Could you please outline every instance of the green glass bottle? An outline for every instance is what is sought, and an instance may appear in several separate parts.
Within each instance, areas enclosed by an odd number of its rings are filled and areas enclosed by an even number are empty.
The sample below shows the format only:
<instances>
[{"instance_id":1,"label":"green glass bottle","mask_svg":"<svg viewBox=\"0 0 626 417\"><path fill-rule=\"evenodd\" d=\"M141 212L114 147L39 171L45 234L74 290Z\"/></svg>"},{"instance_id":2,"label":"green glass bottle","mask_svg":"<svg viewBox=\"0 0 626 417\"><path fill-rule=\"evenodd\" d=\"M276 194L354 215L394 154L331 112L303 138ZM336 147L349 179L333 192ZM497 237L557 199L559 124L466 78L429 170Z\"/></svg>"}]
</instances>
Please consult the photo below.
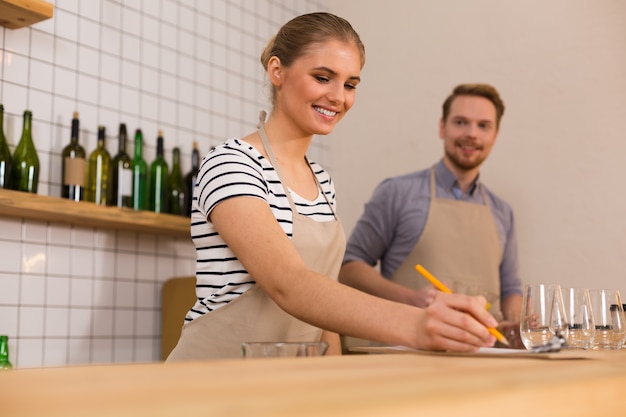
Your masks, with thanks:
<instances>
[{"instance_id":1,"label":"green glass bottle","mask_svg":"<svg viewBox=\"0 0 626 417\"><path fill-rule=\"evenodd\" d=\"M39 161L32 137L32 112L26 109L23 116L23 130L22 135L13 155L11 167L11 188L18 191L30 192L36 194L37 192L39 176Z\"/></svg>"},{"instance_id":2,"label":"green glass bottle","mask_svg":"<svg viewBox=\"0 0 626 417\"><path fill-rule=\"evenodd\" d=\"M8 143L4 134L3 122L4 118L4 108L2 104L0 104L0 188L10 188L11 162L11 154Z\"/></svg>"},{"instance_id":3,"label":"green glass bottle","mask_svg":"<svg viewBox=\"0 0 626 417\"><path fill-rule=\"evenodd\" d=\"M186 192L186 188L183 179L180 163L180 149L176 146L173 150L172 163L172 168L169 179L169 212L170 214L185 216Z\"/></svg>"},{"instance_id":4,"label":"green glass bottle","mask_svg":"<svg viewBox=\"0 0 626 417\"><path fill-rule=\"evenodd\" d=\"M169 208L168 199L169 195L168 188L168 166L164 158L164 143L162 130L158 132L157 143L156 158L152 163L150 169L149 205L150 210L159 213L167 213Z\"/></svg>"},{"instance_id":5,"label":"green glass bottle","mask_svg":"<svg viewBox=\"0 0 626 417\"><path fill-rule=\"evenodd\" d=\"M133 171L132 166L132 161L126 151L127 137L127 129L125 123L120 123L118 133L119 142L118 147L118 152L113 159L111 163L109 194L108 204L117 207L125 207L132 208Z\"/></svg>"},{"instance_id":6,"label":"green glass bottle","mask_svg":"<svg viewBox=\"0 0 626 417\"><path fill-rule=\"evenodd\" d=\"M198 145L196 141L193 141L193 147L191 157L191 170L185 175L184 182L186 190L185 191L185 212L186 216L191 217L191 209L192 205L193 193L199 169L199 156Z\"/></svg>"},{"instance_id":7,"label":"green glass bottle","mask_svg":"<svg viewBox=\"0 0 626 417\"><path fill-rule=\"evenodd\" d=\"M86 192L87 201L102 205L106 205L107 201L108 181L109 183L110 156L105 146L106 131L104 126L99 126L98 133L97 147L90 155L89 159L87 185L87 194Z\"/></svg>"},{"instance_id":8,"label":"green glass bottle","mask_svg":"<svg viewBox=\"0 0 626 417\"><path fill-rule=\"evenodd\" d=\"M87 168L86 154L84 149L79 143L79 125L78 112L74 112L72 120L71 134L70 143L62 150L62 178L61 197L77 201L84 200L86 172Z\"/></svg>"},{"instance_id":9,"label":"green glass bottle","mask_svg":"<svg viewBox=\"0 0 626 417\"><path fill-rule=\"evenodd\" d=\"M137 129L135 133L135 142L134 157L132 161L132 208L135 210L148 210L148 169L147 164L143 158L143 153L142 149L143 145L143 137L141 129Z\"/></svg>"},{"instance_id":10,"label":"green glass bottle","mask_svg":"<svg viewBox=\"0 0 626 417\"><path fill-rule=\"evenodd\" d=\"M9 370L13 368L13 367L9 359L9 355L8 336L4 335L0 335L0 371L5 370Z\"/></svg>"}]
</instances>

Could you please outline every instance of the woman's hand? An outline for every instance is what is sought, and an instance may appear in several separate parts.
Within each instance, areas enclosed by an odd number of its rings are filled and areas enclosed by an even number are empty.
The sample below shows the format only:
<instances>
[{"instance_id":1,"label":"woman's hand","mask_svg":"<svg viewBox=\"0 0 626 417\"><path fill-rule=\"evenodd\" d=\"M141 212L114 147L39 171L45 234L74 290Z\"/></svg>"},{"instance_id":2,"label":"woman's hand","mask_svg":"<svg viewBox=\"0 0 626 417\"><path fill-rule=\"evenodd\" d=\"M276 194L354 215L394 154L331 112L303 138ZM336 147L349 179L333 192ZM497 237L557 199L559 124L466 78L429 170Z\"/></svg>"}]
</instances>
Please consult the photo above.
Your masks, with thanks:
<instances>
[{"instance_id":1,"label":"woman's hand","mask_svg":"<svg viewBox=\"0 0 626 417\"><path fill-rule=\"evenodd\" d=\"M449 294L438 292L428 307L424 309L421 323L419 347L423 349L458 351L462 352L475 351L482 347L493 346L496 340L494 336L489 333L488 327L497 327L498 323L486 310L486 299L481 296L470 296L459 294Z\"/></svg>"}]
</instances>

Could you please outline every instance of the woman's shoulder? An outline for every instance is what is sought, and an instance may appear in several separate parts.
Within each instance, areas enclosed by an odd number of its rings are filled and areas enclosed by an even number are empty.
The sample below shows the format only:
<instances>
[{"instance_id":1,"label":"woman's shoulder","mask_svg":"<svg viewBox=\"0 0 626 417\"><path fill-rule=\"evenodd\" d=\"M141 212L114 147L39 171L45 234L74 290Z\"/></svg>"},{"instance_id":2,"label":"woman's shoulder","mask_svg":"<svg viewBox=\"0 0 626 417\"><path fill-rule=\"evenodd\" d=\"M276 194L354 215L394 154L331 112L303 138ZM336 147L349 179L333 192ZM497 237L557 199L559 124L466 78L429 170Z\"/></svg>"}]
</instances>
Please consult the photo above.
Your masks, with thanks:
<instances>
[{"instance_id":1,"label":"woman's shoulder","mask_svg":"<svg viewBox=\"0 0 626 417\"><path fill-rule=\"evenodd\" d=\"M256 167L261 168L264 158L253 146L243 140L237 138L233 138L227 140L221 144L214 146L204 157L203 165L207 165L210 166L227 162L248 164Z\"/></svg>"},{"instance_id":2,"label":"woman's shoulder","mask_svg":"<svg viewBox=\"0 0 626 417\"><path fill-rule=\"evenodd\" d=\"M243 139L236 138L232 138L227 140L221 144L213 147L209 153L209 155L213 154L217 155L221 154L230 155L247 155L256 157L260 157L261 155L254 147Z\"/></svg>"}]
</instances>

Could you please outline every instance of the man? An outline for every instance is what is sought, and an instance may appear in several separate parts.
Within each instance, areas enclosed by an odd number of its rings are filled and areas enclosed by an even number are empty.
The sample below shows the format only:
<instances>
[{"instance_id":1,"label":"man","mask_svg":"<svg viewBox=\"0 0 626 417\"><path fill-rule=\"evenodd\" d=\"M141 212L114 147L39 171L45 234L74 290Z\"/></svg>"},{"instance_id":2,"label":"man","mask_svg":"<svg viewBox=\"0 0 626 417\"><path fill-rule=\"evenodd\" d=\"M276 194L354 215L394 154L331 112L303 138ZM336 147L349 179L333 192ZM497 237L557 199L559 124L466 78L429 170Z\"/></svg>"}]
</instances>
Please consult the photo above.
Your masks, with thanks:
<instances>
[{"instance_id":1,"label":"man","mask_svg":"<svg viewBox=\"0 0 626 417\"><path fill-rule=\"evenodd\" d=\"M444 146L444 157L431 168L385 180L379 185L368 203L349 240L339 281L376 296L422 307L428 306L437 293L415 269L416 264L421 264L435 276L460 292L465 292L460 286L480 288L491 304L490 312L501 322L500 328L516 347L521 347L519 336L519 319L522 301L521 281L518 275L517 245L512 210L508 204L489 191L479 179L479 168L488 156L496 140L505 106L496 89L487 84L463 84L456 87L443 104L443 113L439 125L439 134ZM374 267L380 262L380 274Z\"/></svg>"}]
</instances>

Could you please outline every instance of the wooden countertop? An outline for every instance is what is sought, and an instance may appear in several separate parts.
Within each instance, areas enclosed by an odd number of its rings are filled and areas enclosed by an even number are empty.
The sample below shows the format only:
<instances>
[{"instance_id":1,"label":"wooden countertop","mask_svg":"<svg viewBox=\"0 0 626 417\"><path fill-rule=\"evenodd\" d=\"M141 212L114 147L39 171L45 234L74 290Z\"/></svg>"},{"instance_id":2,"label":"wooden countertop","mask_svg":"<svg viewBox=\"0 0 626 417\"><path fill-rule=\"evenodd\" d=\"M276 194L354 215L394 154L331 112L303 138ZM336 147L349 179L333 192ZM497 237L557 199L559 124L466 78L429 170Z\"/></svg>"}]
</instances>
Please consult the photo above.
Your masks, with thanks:
<instances>
[{"instance_id":1,"label":"wooden countertop","mask_svg":"<svg viewBox=\"0 0 626 417\"><path fill-rule=\"evenodd\" d=\"M0 373L0 408L3 415L15 417L132 416L273 416L455 416L503 415L508 416L597 416L621 415L626 407L626 350L613 352L599 352L590 359L566 360L550 360L519 358L491 358L436 356L417 354L376 354L336 357L230 360L166 364L160 363L14 370Z\"/></svg>"}]
</instances>

